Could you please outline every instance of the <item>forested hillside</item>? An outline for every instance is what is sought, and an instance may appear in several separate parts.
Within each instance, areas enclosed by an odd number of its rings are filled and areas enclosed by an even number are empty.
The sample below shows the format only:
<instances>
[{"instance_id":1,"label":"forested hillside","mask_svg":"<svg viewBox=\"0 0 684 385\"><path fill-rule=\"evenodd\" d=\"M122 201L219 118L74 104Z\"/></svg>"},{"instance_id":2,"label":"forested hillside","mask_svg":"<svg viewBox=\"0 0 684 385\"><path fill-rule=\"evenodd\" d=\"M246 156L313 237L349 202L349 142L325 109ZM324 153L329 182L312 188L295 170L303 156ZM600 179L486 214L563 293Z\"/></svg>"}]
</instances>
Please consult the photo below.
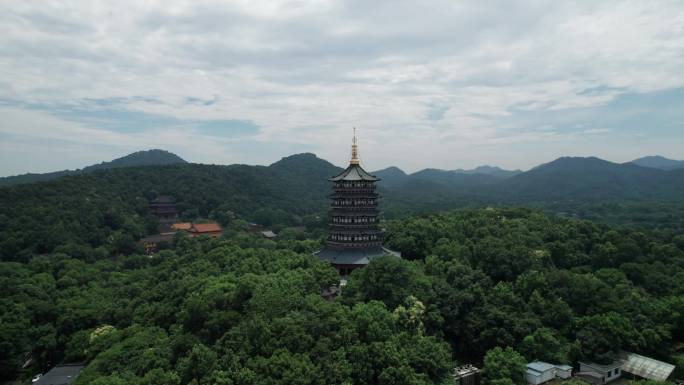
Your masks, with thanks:
<instances>
[{"instance_id":1,"label":"forested hillside","mask_svg":"<svg viewBox=\"0 0 684 385\"><path fill-rule=\"evenodd\" d=\"M103 255L134 252L136 239L156 231L156 220L148 215L149 201L160 195L170 195L176 198L183 219L209 218L224 223L230 218L235 217L278 229L292 225L324 226L330 188L327 179L342 170L312 154L300 154L284 158L268 167L239 165L225 166L190 164L117 168L64 177L51 181L0 188L0 260L28 261L32 255L66 250L99 259ZM618 165L596 159L562 159L528 172L497 182L490 175L458 174L454 182L450 173L426 171L421 179L413 175L406 182L381 187L381 205L386 218L399 218L408 215L456 208L519 205L535 207L570 217L585 218L615 225L632 225L676 231L684 231L684 170L665 171L630 165ZM427 178L432 173L440 177ZM478 180L476 184L463 182Z\"/></svg>"},{"instance_id":2,"label":"forested hillside","mask_svg":"<svg viewBox=\"0 0 684 385\"><path fill-rule=\"evenodd\" d=\"M17 372L23 353L31 351L36 362L22 373L27 377L61 360L90 362L75 384L450 384L449 372L456 362L484 363L486 383L520 383L521 379L500 378L504 365L537 359L570 364L575 359L610 360L617 350L626 349L673 362L677 360L676 350L684 336L684 237L636 231L618 231L588 222L551 217L537 211L514 209L467 210L388 222L388 245L402 251L406 259L384 257L353 273L341 297L329 303L319 293L338 279L335 270L311 256L320 241L283 236L272 242L233 228L223 239L177 237L174 247L150 258L136 254L93 261L63 251L35 257L26 263L0 262L0 373L9 378ZM522 368L512 364L510 373L522 375Z\"/></svg>"},{"instance_id":3,"label":"forested hillside","mask_svg":"<svg viewBox=\"0 0 684 385\"><path fill-rule=\"evenodd\" d=\"M508 178L496 178L490 175L460 175L440 170L427 170L402 177L395 169L390 173L389 184L379 183L387 189L387 215L392 216L457 208L496 206L525 206L539 208L567 216L592 220L613 225L627 225L652 228L663 228L684 231L684 175L684 168L668 171L631 164L618 164L595 158L567 158L562 158Z\"/></svg>"},{"instance_id":4,"label":"forested hillside","mask_svg":"<svg viewBox=\"0 0 684 385\"><path fill-rule=\"evenodd\" d=\"M52 180L65 176L91 172L97 170L127 167L177 164L186 163L186 161L174 154L167 151L156 149L153 150L139 151L111 161L88 166L78 170L65 170L40 174L31 173L27 174L5 177L0 177L0 186L6 186Z\"/></svg>"},{"instance_id":5,"label":"forested hillside","mask_svg":"<svg viewBox=\"0 0 684 385\"><path fill-rule=\"evenodd\" d=\"M323 214L329 189L327 178L340 169L309 154L287 157L269 167L236 165L230 166L216 166L192 164L146 167L121 168L65 177L55 181L23 185L0 189L0 260L27 260L32 255L67 249L85 254L131 253L135 246L133 242L145 234L156 232L156 220L147 214L149 201L160 195L174 195L184 219L209 218L224 222L233 214L251 220L259 219L264 224L300 224L306 221L315 221L315 214Z\"/></svg>"},{"instance_id":6,"label":"forested hillside","mask_svg":"<svg viewBox=\"0 0 684 385\"><path fill-rule=\"evenodd\" d=\"M465 174L454 171L427 169L408 175L395 168L379 171L380 176L388 175L388 183L382 185L391 190L415 196L437 193L437 195L462 194L492 202L498 201L513 204L536 202L580 201L595 202L610 202L630 200L637 201L660 201L683 200L681 192L684 187L684 169L664 170L648 167L643 167L632 163L618 164L595 158L564 157L536 167L528 171L505 177L482 173Z\"/></svg>"}]
</instances>

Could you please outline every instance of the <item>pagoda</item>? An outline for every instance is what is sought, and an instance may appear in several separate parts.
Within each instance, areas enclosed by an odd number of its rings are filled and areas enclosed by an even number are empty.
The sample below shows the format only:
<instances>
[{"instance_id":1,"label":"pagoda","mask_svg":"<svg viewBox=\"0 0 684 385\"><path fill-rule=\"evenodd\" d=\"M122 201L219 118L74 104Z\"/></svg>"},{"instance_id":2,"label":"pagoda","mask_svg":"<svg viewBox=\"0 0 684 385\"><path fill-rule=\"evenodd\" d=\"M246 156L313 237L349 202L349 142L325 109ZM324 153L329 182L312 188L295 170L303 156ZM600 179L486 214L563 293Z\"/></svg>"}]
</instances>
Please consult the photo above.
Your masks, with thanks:
<instances>
[{"instance_id":1,"label":"pagoda","mask_svg":"<svg viewBox=\"0 0 684 385\"><path fill-rule=\"evenodd\" d=\"M384 255L390 255L399 256L399 254L383 247L383 231L379 227L378 195L375 183L380 179L368 173L361 167L359 159L355 132L354 128L351 159L349 165L343 172L329 180L333 183L333 192L329 197L331 201L329 232L325 248L315 253L322 260L330 262L344 277L355 269L367 265L372 259Z\"/></svg>"}]
</instances>

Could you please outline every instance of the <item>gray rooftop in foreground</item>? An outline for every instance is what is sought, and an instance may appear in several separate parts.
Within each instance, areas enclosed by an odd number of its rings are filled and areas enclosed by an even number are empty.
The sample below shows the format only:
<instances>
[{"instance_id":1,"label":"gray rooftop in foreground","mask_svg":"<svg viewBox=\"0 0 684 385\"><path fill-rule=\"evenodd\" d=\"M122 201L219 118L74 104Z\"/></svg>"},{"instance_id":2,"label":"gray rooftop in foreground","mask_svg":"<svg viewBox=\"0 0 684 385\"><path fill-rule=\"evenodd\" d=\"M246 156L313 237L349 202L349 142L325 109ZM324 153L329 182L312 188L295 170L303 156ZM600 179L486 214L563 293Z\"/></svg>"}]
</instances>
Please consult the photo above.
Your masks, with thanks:
<instances>
[{"instance_id":1,"label":"gray rooftop in foreground","mask_svg":"<svg viewBox=\"0 0 684 385\"><path fill-rule=\"evenodd\" d=\"M82 364L69 364L65 365L56 366L49 371L36 382L32 385L65 385L69 384L75 380L85 366Z\"/></svg>"},{"instance_id":2,"label":"gray rooftop in foreground","mask_svg":"<svg viewBox=\"0 0 684 385\"><path fill-rule=\"evenodd\" d=\"M657 381L666 381L675 368L674 365L637 354L629 352L621 352L620 359L622 362L622 370L646 379Z\"/></svg>"},{"instance_id":3,"label":"gray rooftop in foreground","mask_svg":"<svg viewBox=\"0 0 684 385\"><path fill-rule=\"evenodd\" d=\"M535 361L527 364L527 373L535 374L536 373L541 373L550 370L555 369L566 370L572 370L572 367L567 365L558 365L540 361Z\"/></svg>"},{"instance_id":4,"label":"gray rooftop in foreground","mask_svg":"<svg viewBox=\"0 0 684 385\"><path fill-rule=\"evenodd\" d=\"M401 257L399 253L380 246L365 248L338 248L327 246L325 248L313 254L322 260L327 261L333 264L348 265L366 265L375 258L385 255L392 255L397 257Z\"/></svg>"},{"instance_id":5,"label":"gray rooftop in foreground","mask_svg":"<svg viewBox=\"0 0 684 385\"><path fill-rule=\"evenodd\" d=\"M622 364L620 361L616 361L610 364L599 364L594 362L584 361L582 361L578 362L582 365L584 365L600 372L607 372L613 370L622 366Z\"/></svg>"},{"instance_id":6,"label":"gray rooftop in foreground","mask_svg":"<svg viewBox=\"0 0 684 385\"><path fill-rule=\"evenodd\" d=\"M539 361L535 361L527 364L527 368L538 372L543 372L549 370L554 369L556 366L549 363Z\"/></svg>"}]
</instances>

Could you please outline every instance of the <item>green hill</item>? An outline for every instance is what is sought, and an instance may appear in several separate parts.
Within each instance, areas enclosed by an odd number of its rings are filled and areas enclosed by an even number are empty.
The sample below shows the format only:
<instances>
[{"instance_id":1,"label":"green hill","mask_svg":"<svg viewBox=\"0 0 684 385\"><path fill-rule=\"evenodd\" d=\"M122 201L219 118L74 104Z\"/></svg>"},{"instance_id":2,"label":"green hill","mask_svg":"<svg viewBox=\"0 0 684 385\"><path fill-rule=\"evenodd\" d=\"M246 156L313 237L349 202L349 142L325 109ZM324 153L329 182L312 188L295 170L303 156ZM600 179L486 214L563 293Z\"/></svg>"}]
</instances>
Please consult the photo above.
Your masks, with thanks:
<instances>
[{"instance_id":1,"label":"green hill","mask_svg":"<svg viewBox=\"0 0 684 385\"><path fill-rule=\"evenodd\" d=\"M445 170L430 168L424 169L411 174L407 174L402 170L396 167L390 167L380 170L374 172L374 174L382 179L380 185L386 188L395 188L412 182L433 183L447 186L458 187L475 186L485 184L492 184L511 177L520 174L521 170L505 170L498 167L488 166L481 166L470 170L459 169L455 170Z\"/></svg>"},{"instance_id":2,"label":"green hill","mask_svg":"<svg viewBox=\"0 0 684 385\"><path fill-rule=\"evenodd\" d=\"M301 154L288 157L270 166L177 164L160 166L114 168L66 176L59 179L38 184L24 184L0 189L0 259L23 259L30 253L46 253L65 243L90 247L106 246L111 250L126 251L135 239L155 231L155 220L148 215L148 202L161 194L176 197L179 210L186 220L199 217L222 219L230 212L250 221L259 219L267 225L275 223L292 225L301 224L304 216L324 213L330 186L327 179L341 169L310 154Z\"/></svg>"},{"instance_id":3,"label":"green hill","mask_svg":"<svg viewBox=\"0 0 684 385\"><path fill-rule=\"evenodd\" d=\"M0 178L0 186L6 186L43 181L53 180L64 176L90 172L98 170L126 167L162 165L186 163L186 161L174 154L167 151L156 149L136 152L111 161L85 167L79 170L65 170L40 174L30 173L21 175L5 177Z\"/></svg>"},{"instance_id":4,"label":"green hill","mask_svg":"<svg viewBox=\"0 0 684 385\"><path fill-rule=\"evenodd\" d=\"M642 200L661 199L675 199L681 197L681 189L684 185L684 180L677 175L666 171L638 166L634 164L619 164L610 162L593 157L587 158L575 158L565 157L540 166L511 178L502 184L502 194L505 190L510 195L511 201L522 201L537 200L541 201L560 200L604 200L608 201L630 199Z\"/></svg>"},{"instance_id":5,"label":"green hill","mask_svg":"<svg viewBox=\"0 0 684 385\"><path fill-rule=\"evenodd\" d=\"M428 169L410 175L402 181L400 188L397 184L384 187L401 194L422 195L427 196L433 194L438 197L451 194L458 196L466 195L474 199L495 202L520 203L539 202L573 201L670 200L678 200L682 198L681 192L684 187L684 179L678 170L669 171L639 166L631 163L619 164L610 162L597 158L564 157L536 167L530 170L505 179L483 174L460 174L455 171Z\"/></svg>"}]
</instances>

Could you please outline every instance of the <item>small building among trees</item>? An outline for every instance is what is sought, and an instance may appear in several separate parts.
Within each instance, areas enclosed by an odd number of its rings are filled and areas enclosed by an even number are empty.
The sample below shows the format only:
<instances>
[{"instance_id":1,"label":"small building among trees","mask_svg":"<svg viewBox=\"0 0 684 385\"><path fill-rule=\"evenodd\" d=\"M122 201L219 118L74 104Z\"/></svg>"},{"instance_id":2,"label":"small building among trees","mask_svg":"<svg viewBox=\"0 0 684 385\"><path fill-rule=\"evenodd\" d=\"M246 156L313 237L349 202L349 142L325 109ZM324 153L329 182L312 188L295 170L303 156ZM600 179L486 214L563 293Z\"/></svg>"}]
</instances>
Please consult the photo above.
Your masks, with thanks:
<instances>
[{"instance_id":1,"label":"small building among trees","mask_svg":"<svg viewBox=\"0 0 684 385\"><path fill-rule=\"evenodd\" d=\"M481 370L478 368L470 364L465 365L454 368L453 376L454 380L460 385L480 385L481 381Z\"/></svg>"},{"instance_id":2,"label":"small building among trees","mask_svg":"<svg viewBox=\"0 0 684 385\"><path fill-rule=\"evenodd\" d=\"M570 378L572 375L572 367L567 365L557 365L539 361L535 361L527 364L525 376L527 384L532 385L538 385L553 380L557 378L564 379Z\"/></svg>"},{"instance_id":3,"label":"small building among trees","mask_svg":"<svg viewBox=\"0 0 684 385\"><path fill-rule=\"evenodd\" d=\"M671 364L634 353L622 351L619 355L617 360L610 364L606 365L588 362L579 362L580 370L577 374L577 376L594 384L601 385L615 380L621 377L625 373L630 374L633 379L643 379L662 382L666 381L674 370L675 366Z\"/></svg>"},{"instance_id":4,"label":"small building among trees","mask_svg":"<svg viewBox=\"0 0 684 385\"><path fill-rule=\"evenodd\" d=\"M624 373L630 374L635 378L641 378L649 380L663 382L667 380L676 367L674 365L634 353L622 351L620 354L619 358L622 364L621 369Z\"/></svg>"},{"instance_id":5,"label":"small building among trees","mask_svg":"<svg viewBox=\"0 0 684 385\"><path fill-rule=\"evenodd\" d=\"M622 364L619 360L609 364L600 364L592 362L579 362L580 369L576 376L596 385L600 385L608 383L618 379L622 373Z\"/></svg>"}]
</instances>

